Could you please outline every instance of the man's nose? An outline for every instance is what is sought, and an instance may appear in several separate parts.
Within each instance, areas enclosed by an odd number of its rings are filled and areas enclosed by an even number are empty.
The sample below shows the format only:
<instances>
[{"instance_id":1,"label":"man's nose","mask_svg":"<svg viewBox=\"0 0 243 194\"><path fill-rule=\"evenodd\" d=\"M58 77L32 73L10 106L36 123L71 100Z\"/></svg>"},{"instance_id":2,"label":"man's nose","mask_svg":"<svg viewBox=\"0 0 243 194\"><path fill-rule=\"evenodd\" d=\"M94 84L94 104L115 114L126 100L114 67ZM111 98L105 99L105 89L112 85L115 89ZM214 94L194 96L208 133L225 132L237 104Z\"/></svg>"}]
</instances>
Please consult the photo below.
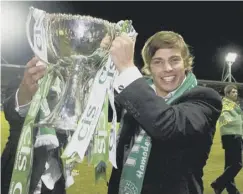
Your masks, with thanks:
<instances>
[{"instance_id":1,"label":"man's nose","mask_svg":"<svg viewBox=\"0 0 243 194\"><path fill-rule=\"evenodd\" d=\"M172 69L171 65L167 62L166 62L164 67L164 71L168 72L172 71Z\"/></svg>"}]
</instances>

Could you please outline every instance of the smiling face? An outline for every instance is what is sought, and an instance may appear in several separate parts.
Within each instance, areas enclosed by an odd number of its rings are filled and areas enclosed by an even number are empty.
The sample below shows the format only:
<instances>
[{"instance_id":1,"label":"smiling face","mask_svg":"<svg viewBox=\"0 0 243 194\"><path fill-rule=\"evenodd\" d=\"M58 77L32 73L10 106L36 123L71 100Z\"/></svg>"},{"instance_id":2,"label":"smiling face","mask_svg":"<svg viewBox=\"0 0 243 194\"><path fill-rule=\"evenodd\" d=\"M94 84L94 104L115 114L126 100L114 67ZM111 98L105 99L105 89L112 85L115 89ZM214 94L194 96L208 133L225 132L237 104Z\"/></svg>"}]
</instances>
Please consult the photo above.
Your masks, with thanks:
<instances>
[{"instance_id":1,"label":"smiling face","mask_svg":"<svg viewBox=\"0 0 243 194\"><path fill-rule=\"evenodd\" d=\"M169 93L177 89L181 84L185 78L185 70L183 58L182 58L180 50L175 48L161 48L163 49L158 49L153 56L151 60L150 65L151 74L153 78L154 84L156 88L157 95L164 97L165 96Z\"/></svg>"},{"instance_id":2,"label":"smiling face","mask_svg":"<svg viewBox=\"0 0 243 194\"><path fill-rule=\"evenodd\" d=\"M142 50L142 55L144 63L142 70L145 75L152 76L154 84L156 88L157 95L164 97L169 93L177 89L182 83L185 78L186 72L190 72L192 69L193 59L194 59L190 52L189 47L185 42L183 38L180 34L170 31L161 31L156 33L147 40Z\"/></svg>"}]
</instances>

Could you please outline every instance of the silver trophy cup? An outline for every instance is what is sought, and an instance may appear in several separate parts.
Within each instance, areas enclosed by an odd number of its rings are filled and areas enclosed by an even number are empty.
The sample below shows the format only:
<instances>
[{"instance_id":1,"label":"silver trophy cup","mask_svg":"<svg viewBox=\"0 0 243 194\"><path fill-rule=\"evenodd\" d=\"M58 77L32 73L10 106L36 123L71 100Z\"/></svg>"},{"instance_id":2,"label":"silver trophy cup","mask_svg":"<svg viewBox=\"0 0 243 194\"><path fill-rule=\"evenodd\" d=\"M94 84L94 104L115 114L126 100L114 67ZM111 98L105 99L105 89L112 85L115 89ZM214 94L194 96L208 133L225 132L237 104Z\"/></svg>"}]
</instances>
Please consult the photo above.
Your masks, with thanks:
<instances>
[{"instance_id":1,"label":"silver trophy cup","mask_svg":"<svg viewBox=\"0 0 243 194\"><path fill-rule=\"evenodd\" d=\"M108 58L108 46L107 50L100 47L101 42L107 35L111 37L111 41L121 32L121 28L118 29L116 24L100 19L94 18L89 16L85 16L62 14L49 14L44 11L31 7L30 10L27 22L27 35L29 43L36 56L48 64L52 70L58 72L64 85L65 85L60 98L54 109L49 115L49 116L39 122L36 126L45 127L52 127L58 130L75 130L79 119L85 107L89 94L90 89L92 86L92 81L97 72L106 62ZM64 72L65 76L64 75L59 72Z\"/></svg>"}]
</instances>

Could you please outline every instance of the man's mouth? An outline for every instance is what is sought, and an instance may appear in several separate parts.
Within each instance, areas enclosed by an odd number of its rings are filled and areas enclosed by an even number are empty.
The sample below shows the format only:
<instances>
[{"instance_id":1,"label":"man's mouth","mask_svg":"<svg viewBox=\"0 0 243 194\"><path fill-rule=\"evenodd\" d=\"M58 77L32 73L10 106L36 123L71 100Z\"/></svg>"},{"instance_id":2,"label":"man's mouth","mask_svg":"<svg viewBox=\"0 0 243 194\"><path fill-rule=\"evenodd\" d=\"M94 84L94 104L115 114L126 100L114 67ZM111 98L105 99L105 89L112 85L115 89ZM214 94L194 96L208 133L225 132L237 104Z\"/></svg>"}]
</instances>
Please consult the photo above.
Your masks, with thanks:
<instances>
[{"instance_id":1,"label":"man's mouth","mask_svg":"<svg viewBox=\"0 0 243 194\"><path fill-rule=\"evenodd\" d=\"M165 76L167 77L162 77L161 79L166 82L169 83L173 81L175 77L176 76Z\"/></svg>"}]
</instances>

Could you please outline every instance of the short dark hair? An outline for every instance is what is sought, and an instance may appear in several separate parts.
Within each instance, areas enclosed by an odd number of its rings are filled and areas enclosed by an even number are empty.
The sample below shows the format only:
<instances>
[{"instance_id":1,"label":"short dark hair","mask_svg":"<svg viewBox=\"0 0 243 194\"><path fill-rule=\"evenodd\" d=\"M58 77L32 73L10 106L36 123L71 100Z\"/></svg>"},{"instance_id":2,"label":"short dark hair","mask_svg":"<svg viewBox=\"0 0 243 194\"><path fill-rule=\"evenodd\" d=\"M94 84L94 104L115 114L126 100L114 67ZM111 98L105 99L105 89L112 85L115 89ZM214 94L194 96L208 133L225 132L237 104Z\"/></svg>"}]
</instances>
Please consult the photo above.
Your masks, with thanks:
<instances>
[{"instance_id":1,"label":"short dark hair","mask_svg":"<svg viewBox=\"0 0 243 194\"><path fill-rule=\"evenodd\" d=\"M237 86L232 84L228 85L224 88L224 94L225 96L229 94L233 89L236 89L237 91Z\"/></svg>"}]
</instances>

